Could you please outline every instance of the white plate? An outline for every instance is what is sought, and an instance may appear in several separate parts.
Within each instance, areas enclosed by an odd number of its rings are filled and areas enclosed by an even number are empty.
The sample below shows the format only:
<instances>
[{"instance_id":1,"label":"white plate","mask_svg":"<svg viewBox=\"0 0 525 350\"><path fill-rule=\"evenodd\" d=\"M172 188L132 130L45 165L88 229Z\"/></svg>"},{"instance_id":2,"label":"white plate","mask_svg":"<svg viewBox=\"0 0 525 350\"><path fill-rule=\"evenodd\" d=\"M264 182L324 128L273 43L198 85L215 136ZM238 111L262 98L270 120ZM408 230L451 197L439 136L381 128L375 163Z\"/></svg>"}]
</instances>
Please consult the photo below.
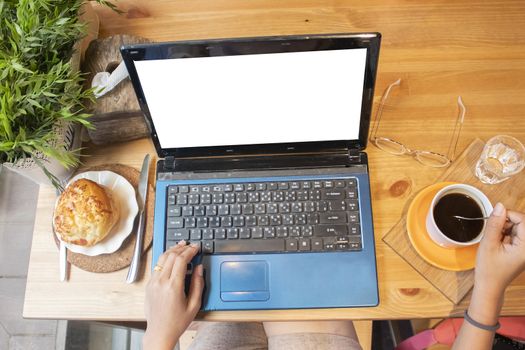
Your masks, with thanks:
<instances>
[{"instance_id":1,"label":"white plate","mask_svg":"<svg viewBox=\"0 0 525 350\"><path fill-rule=\"evenodd\" d=\"M65 242L67 248L73 252L83 254L89 256L94 256L113 253L119 249L123 242L129 235L132 232L135 218L138 212L138 208L135 191L134 187L123 177L111 171L91 171L76 175L69 181L68 186L75 181L82 178L88 179L106 187L110 190L116 203L120 208L120 216L119 220L112 229L108 236L94 246L88 247L71 244Z\"/></svg>"}]
</instances>

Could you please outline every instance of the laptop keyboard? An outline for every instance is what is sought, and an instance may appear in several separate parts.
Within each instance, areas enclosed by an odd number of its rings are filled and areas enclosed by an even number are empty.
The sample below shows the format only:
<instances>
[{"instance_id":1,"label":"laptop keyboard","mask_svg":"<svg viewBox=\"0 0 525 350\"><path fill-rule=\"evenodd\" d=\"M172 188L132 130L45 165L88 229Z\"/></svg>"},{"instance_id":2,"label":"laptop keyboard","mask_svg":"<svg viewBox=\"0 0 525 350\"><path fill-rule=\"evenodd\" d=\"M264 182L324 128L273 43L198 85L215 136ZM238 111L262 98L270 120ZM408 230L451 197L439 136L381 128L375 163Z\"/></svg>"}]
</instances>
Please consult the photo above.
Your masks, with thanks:
<instances>
[{"instance_id":1,"label":"laptop keyboard","mask_svg":"<svg viewBox=\"0 0 525 350\"><path fill-rule=\"evenodd\" d=\"M315 181L264 182L196 185L173 185L168 187L167 198L166 249L183 240L199 244L204 254L259 253L350 251L361 250L362 248L357 182L355 178Z\"/></svg>"}]
</instances>

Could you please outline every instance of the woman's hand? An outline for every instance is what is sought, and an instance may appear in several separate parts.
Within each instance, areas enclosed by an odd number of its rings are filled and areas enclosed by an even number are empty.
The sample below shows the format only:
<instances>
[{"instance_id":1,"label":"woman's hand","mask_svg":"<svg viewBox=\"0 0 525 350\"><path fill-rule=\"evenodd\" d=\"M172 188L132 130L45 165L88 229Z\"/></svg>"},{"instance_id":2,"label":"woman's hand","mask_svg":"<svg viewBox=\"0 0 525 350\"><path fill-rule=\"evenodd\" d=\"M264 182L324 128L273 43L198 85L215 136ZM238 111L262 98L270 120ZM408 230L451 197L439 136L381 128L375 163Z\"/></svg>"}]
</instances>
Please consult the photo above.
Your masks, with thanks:
<instances>
[{"instance_id":1,"label":"woman's hand","mask_svg":"<svg viewBox=\"0 0 525 350\"><path fill-rule=\"evenodd\" d=\"M478 249L475 273L475 284L495 296L501 296L506 288L519 273L525 269L525 215L521 213L506 210L502 204L498 203L495 207L493 213L488 221L483 238Z\"/></svg>"},{"instance_id":2,"label":"woman's hand","mask_svg":"<svg viewBox=\"0 0 525 350\"><path fill-rule=\"evenodd\" d=\"M477 322L487 326L493 326L497 324L503 301L503 295L506 288L518 274L525 269L525 215L520 213L506 210L502 204L498 203L495 207L486 225L484 236L478 248L475 272L475 283L468 311L468 315ZM479 328L465 321L462 326L452 348L454 350L461 349L491 350L493 345L494 332Z\"/></svg>"},{"instance_id":3,"label":"woman's hand","mask_svg":"<svg viewBox=\"0 0 525 350\"><path fill-rule=\"evenodd\" d=\"M198 252L197 245L188 245L183 241L166 252L159 258L157 266L163 267L161 271L154 271L146 288L145 314L147 321L147 327L143 341L145 350L161 350L166 349L173 350L179 338L193 320L200 308L202 292L204 287L203 271L202 264L194 267L188 296L185 295L184 289L187 266Z\"/></svg>"}]
</instances>

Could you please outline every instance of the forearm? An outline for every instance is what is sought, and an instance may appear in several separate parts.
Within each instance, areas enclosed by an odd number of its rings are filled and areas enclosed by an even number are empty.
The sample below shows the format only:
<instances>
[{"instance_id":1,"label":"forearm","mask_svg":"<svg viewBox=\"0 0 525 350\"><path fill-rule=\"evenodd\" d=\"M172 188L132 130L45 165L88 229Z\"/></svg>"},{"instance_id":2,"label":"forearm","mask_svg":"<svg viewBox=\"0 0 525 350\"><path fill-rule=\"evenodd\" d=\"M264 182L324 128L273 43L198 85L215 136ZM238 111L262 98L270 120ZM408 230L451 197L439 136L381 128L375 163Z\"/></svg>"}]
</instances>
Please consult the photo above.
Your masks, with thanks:
<instances>
[{"instance_id":1,"label":"forearm","mask_svg":"<svg viewBox=\"0 0 525 350\"><path fill-rule=\"evenodd\" d=\"M472 296L468 311L469 316L474 320L482 324L491 326L497 324L503 301L503 292L488 291L482 287L478 288L475 287ZM489 331L478 328L472 325L465 320L455 341L452 349L456 350L471 349L488 350L492 349L492 345L494 336L494 332Z\"/></svg>"}]
</instances>

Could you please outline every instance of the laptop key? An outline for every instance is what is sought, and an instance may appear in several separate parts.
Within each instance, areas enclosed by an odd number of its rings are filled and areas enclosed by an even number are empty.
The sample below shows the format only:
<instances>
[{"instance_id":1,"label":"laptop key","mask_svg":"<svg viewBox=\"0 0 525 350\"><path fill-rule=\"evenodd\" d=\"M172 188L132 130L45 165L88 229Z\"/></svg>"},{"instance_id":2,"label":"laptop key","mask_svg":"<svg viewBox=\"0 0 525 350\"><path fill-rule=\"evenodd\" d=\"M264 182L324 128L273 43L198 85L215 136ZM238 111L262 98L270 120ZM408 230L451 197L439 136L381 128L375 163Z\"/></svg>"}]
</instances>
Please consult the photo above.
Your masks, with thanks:
<instances>
[{"instance_id":1,"label":"laptop key","mask_svg":"<svg viewBox=\"0 0 525 350\"><path fill-rule=\"evenodd\" d=\"M206 241L202 242L202 253L205 254L212 254L214 250L214 242L212 241Z\"/></svg>"},{"instance_id":2,"label":"laptop key","mask_svg":"<svg viewBox=\"0 0 525 350\"><path fill-rule=\"evenodd\" d=\"M184 219L184 227L191 228L195 228L196 226L196 218L193 217L189 217Z\"/></svg>"},{"instance_id":3,"label":"laptop key","mask_svg":"<svg viewBox=\"0 0 525 350\"><path fill-rule=\"evenodd\" d=\"M320 216L320 223L323 224L335 224L346 223L347 221L347 216L346 212L330 212L326 213L321 213Z\"/></svg>"},{"instance_id":4,"label":"laptop key","mask_svg":"<svg viewBox=\"0 0 525 350\"><path fill-rule=\"evenodd\" d=\"M197 216L204 216L205 214L205 207L203 206L195 206L194 209L194 215Z\"/></svg>"},{"instance_id":5,"label":"laptop key","mask_svg":"<svg viewBox=\"0 0 525 350\"><path fill-rule=\"evenodd\" d=\"M235 197L236 199L235 193L226 193L224 196L224 202L228 204L232 204L235 203Z\"/></svg>"},{"instance_id":6,"label":"laptop key","mask_svg":"<svg viewBox=\"0 0 525 350\"><path fill-rule=\"evenodd\" d=\"M244 204L242 207L242 213L247 215L254 214L254 208L253 204Z\"/></svg>"},{"instance_id":7,"label":"laptop key","mask_svg":"<svg viewBox=\"0 0 525 350\"><path fill-rule=\"evenodd\" d=\"M242 216L237 216L233 217L233 226L238 227L243 227L245 224L245 218Z\"/></svg>"},{"instance_id":8,"label":"laptop key","mask_svg":"<svg viewBox=\"0 0 525 350\"><path fill-rule=\"evenodd\" d=\"M168 217L177 216L181 216L181 207L175 206L169 206L168 209Z\"/></svg>"},{"instance_id":9,"label":"laptop key","mask_svg":"<svg viewBox=\"0 0 525 350\"><path fill-rule=\"evenodd\" d=\"M298 247L298 243L297 239L287 239L286 242L286 250L289 251L297 251Z\"/></svg>"},{"instance_id":10,"label":"laptop key","mask_svg":"<svg viewBox=\"0 0 525 350\"><path fill-rule=\"evenodd\" d=\"M209 227L220 227L220 217L216 216L212 217L209 217Z\"/></svg>"},{"instance_id":11,"label":"laptop key","mask_svg":"<svg viewBox=\"0 0 525 350\"><path fill-rule=\"evenodd\" d=\"M301 232L302 236L307 237L309 237L313 235L313 227L311 226L304 226L302 227L301 228Z\"/></svg>"},{"instance_id":12,"label":"laptop key","mask_svg":"<svg viewBox=\"0 0 525 350\"><path fill-rule=\"evenodd\" d=\"M167 240L188 240L190 236L189 234L189 230L185 229L169 229L168 228L166 238L167 236Z\"/></svg>"},{"instance_id":13,"label":"laptop key","mask_svg":"<svg viewBox=\"0 0 525 350\"><path fill-rule=\"evenodd\" d=\"M349 227L349 231L350 235L361 235L360 228L359 224L350 224Z\"/></svg>"},{"instance_id":14,"label":"laptop key","mask_svg":"<svg viewBox=\"0 0 525 350\"><path fill-rule=\"evenodd\" d=\"M191 206L186 206L182 207L182 216L193 216L193 207Z\"/></svg>"},{"instance_id":15,"label":"laptop key","mask_svg":"<svg viewBox=\"0 0 525 350\"><path fill-rule=\"evenodd\" d=\"M224 197L222 193L214 193L212 197L212 203L215 204L222 204L224 200Z\"/></svg>"},{"instance_id":16,"label":"laptop key","mask_svg":"<svg viewBox=\"0 0 525 350\"><path fill-rule=\"evenodd\" d=\"M273 227L265 227L263 230L265 239L266 238L274 238L276 234L275 232L275 228Z\"/></svg>"},{"instance_id":17,"label":"laptop key","mask_svg":"<svg viewBox=\"0 0 525 350\"><path fill-rule=\"evenodd\" d=\"M310 251L310 239L304 238L300 239L299 240L299 244L298 244L300 252L301 251Z\"/></svg>"},{"instance_id":18,"label":"laptop key","mask_svg":"<svg viewBox=\"0 0 525 350\"><path fill-rule=\"evenodd\" d=\"M330 211L345 211L346 209L346 202L343 200L336 200L332 201L327 201L328 205Z\"/></svg>"},{"instance_id":19,"label":"laptop key","mask_svg":"<svg viewBox=\"0 0 525 350\"><path fill-rule=\"evenodd\" d=\"M278 188L278 184L275 182L269 182L267 185L268 190L277 190Z\"/></svg>"},{"instance_id":20,"label":"laptop key","mask_svg":"<svg viewBox=\"0 0 525 350\"><path fill-rule=\"evenodd\" d=\"M348 229L346 225L316 225L318 226L314 226L314 235L320 237L347 235L348 233Z\"/></svg>"},{"instance_id":21,"label":"laptop key","mask_svg":"<svg viewBox=\"0 0 525 350\"><path fill-rule=\"evenodd\" d=\"M240 253L244 252L248 253L257 252L281 252L285 250L285 239L275 238L277 239L259 240L227 240L215 241L215 245L214 249L215 253Z\"/></svg>"},{"instance_id":22,"label":"laptop key","mask_svg":"<svg viewBox=\"0 0 525 350\"><path fill-rule=\"evenodd\" d=\"M346 195L345 196L345 192L343 189L329 188L331 189L326 189L321 191L321 199L326 200L345 199Z\"/></svg>"},{"instance_id":23,"label":"laptop key","mask_svg":"<svg viewBox=\"0 0 525 350\"><path fill-rule=\"evenodd\" d=\"M210 194L208 193L206 193L201 195L201 204L211 204L211 198L212 198Z\"/></svg>"},{"instance_id":24,"label":"laptop key","mask_svg":"<svg viewBox=\"0 0 525 350\"><path fill-rule=\"evenodd\" d=\"M354 223L356 223L360 221L359 216L359 212L351 212L347 214L349 215L348 216L349 222Z\"/></svg>"},{"instance_id":25,"label":"laptop key","mask_svg":"<svg viewBox=\"0 0 525 350\"><path fill-rule=\"evenodd\" d=\"M277 237L282 238L288 237L288 228L286 227L280 226L282 227L277 227L276 234Z\"/></svg>"},{"instance_id":26,"label":"laptop key","mask_svg":"<svg viewBox=\"0 0 525 350\"><path fill-rule=\"evenodd\" d=\"M356 199L358 198L357 189L355 188L351 188L353 189L348 189L346 192L347 198L352 199Z\"/></svg>"},{"instance_id":27,"label":"laptop key","mask_svg":"<svg viewBox=\"0 0 525 350\"><path fill-rule=\"evenodd\" d=\"M335 181L335 187L338 188L344 188L345 186L345 182L340 180L339 181Z\"/></svg>"},{"instance_id":28,"label":"laptop key","mask_svg":"<svg viewBox=\"0 0 525 350\"><path fill-rule=\"evenodd\" d=\"M184 205L188 204L188 196L185 194L178 194L180 195L176 195L176 200L176 204L180 205ZM172 204L169 200L168 202L170 204Z\"/></svg>"},{"instance_id":29,"label":"laptop key","mask_svg":"<svg viewBox=\"0 0 525 350\"><path fill-rule=\"evenodd\" d=\"M351 200L347 200L346 203L349 211L357 211L359 208L358 202L359 201L350 199Z\"/></svg>"},{"instance_id":30,"label":"laptop key","mask_svg":"<svg viewBox=\"0 0 525 350\"><path fill-rule=\"evenodd\" d=\"M230 211L232 215L240 215L242 211L241 206L240 204L235 204L230 206Z\"/></svg>"},{"instance_id":31,"label":"laptop key","mask_svg":"<svg viewBox=\"0 0 525 350\"><path fill-rule=\"evenodd\" d=\"M214 238L214 236L213 229L207 228L202 230L202 239L205 240L213 240Z\"/></svg>"},{"instance_id":32,"label":"laptop key","mask_svg":"<svg viewBox=\"0 0 525 350\"><path fill-rule=\"evenodd\" d=\"M244 227L239 229L239 238L242 239L249 239L251 235L251 231L250 228L246 228Z\"/></svg>"},{"instance_id":33,"label":"laptop key","mask_svg":"<svg viewBox=\"0 0 525 350\"><path fill-rule=\"evenodd\" d=\"M228 229L227 230L227 238L230 239L238 239L239 237L239 233L238 229L234 228L230 228Z\"/></svg>"},{"instance_id":34,"label":"laptop key","mask_svg":"<svg viewBox=\"0 0 525 350\"><path fill-rule=\"evenodd\" d=\"M208 218L206 217L198 217L197 220L197 227L201 228L205 228L208 227Z\"/></svg>"},{"instance_id":35,"label":"laptop key","mask_svg":"<svg viewBox=\"0 0 525 350\"><path fill-rule=\"evenodd\" d=\"M257 239L263 238L263 229L260 227L255 227L253 228L252 229L252 238Z\"/></svg>"},{"instance_id":36,"label":"laptop key","mask_svg":"<svg viewBox=\"0 0 525 350\"><path fill-rule=\"evenodd\" d=\"M323 249L323 240L320 238L312 238L311 241L311 250L314 251L322 251Z\"/></svg>"},{"instance_id":37,"label":"laptop key","mask_svg":"<svg viewBox=\"0 0 525 350\"><path fill-rule=\"evenodd\" d=\"M218 215L223 216L229 215L229 205L225 204L218 206Z\"/></svg>"},{"instance_id":38,"label":"laptop key","mask_svg":"<svg viewBox=\"0 0 525 350\"><path fill-rule=\"evenodd\" d=\"M226 239L226 229L221 228L219 229L215 229L214 231L215 239Z\"/></svg>"},{"instance_id":39,"label":"laptop key","mask_svg":"<svg viewBox=\"0 0 525 350\"><path fill-rule=\"evenodd\" d=\"M256 226L257 224L257 217L252 215L245 217L245 222L246 226L251 227Z\"/></svg>"},{"instance_id":40,"label":"laptop key","mask_svg":"<svg viewBox=\"0 0 525 350\"><path fill-rule=\"evenodd\" d=\"M198 240L202 239L202 233L200 229L191 229L190 232L190 239L193 240Z\"/></svg>"},{"instance_id":41,"label":"laptop key","mask_svg":"<svg viewBox=\"0 0 525 350\"><path fill-rule=\"evenodd\" d=\"M173 229L178 228L183 228L184 226L184 219L180 217L168 217L167 227L168 229L173 228Z\"/></svg>"}]
</instances>

